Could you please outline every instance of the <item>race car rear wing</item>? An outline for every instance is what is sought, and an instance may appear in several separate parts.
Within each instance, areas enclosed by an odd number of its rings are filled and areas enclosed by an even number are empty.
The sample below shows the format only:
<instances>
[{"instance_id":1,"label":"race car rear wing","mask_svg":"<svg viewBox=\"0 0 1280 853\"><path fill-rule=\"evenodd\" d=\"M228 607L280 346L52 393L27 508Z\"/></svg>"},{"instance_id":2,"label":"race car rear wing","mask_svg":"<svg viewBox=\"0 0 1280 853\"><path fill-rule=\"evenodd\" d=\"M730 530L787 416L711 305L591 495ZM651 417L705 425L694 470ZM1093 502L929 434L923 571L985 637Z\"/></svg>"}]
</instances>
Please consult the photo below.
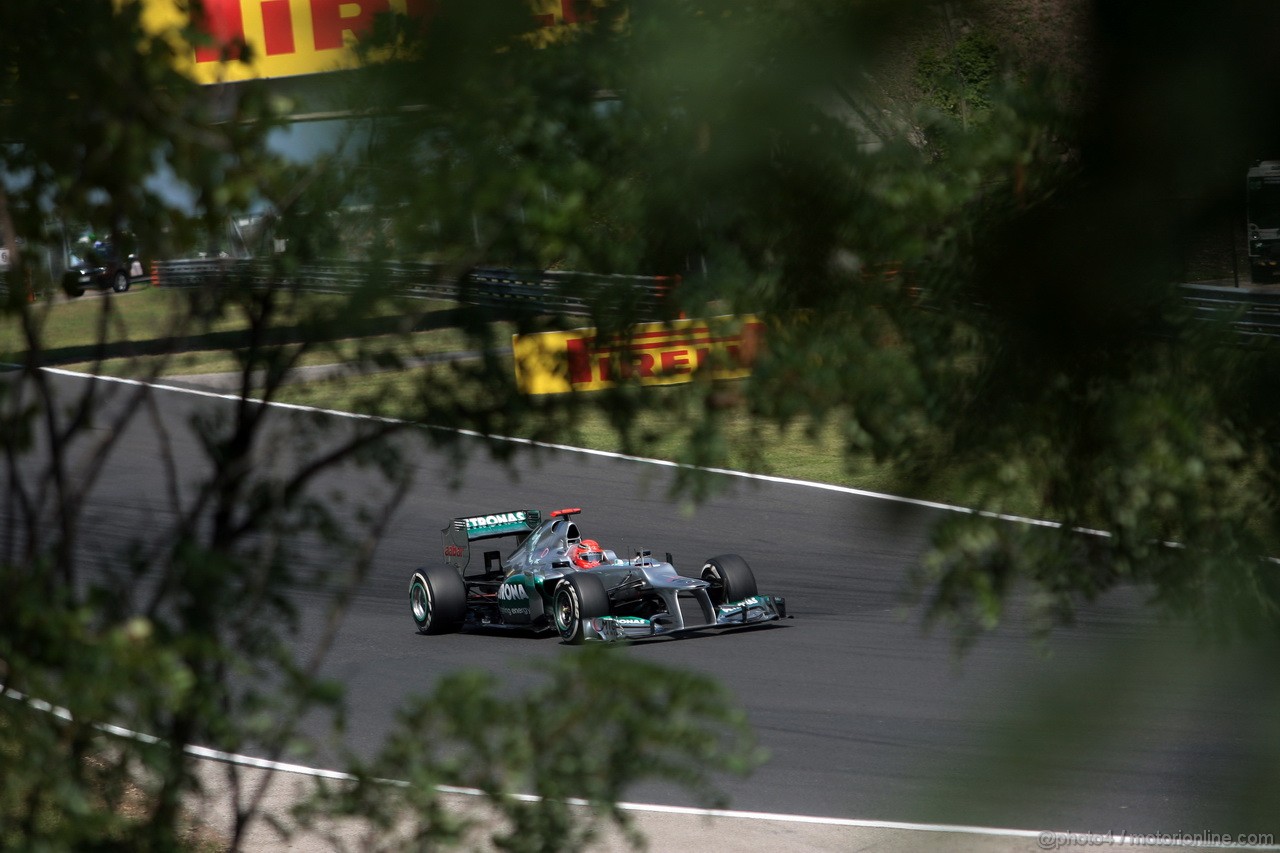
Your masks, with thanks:
<instances>
[{"instance_id":1,"label":"race car rear wing","mask_svg":"<svg viewBox=\"0 0 1280 853\"><path fill-rule=\"evenodd\" d=\"M532 509L527 509L476 516L454 518L442 532L445 562L464 574L470 560L470 542L505 536L517 536L517 544L538 527L541 521L541 511Z\"/></svg>"}]
</instances>

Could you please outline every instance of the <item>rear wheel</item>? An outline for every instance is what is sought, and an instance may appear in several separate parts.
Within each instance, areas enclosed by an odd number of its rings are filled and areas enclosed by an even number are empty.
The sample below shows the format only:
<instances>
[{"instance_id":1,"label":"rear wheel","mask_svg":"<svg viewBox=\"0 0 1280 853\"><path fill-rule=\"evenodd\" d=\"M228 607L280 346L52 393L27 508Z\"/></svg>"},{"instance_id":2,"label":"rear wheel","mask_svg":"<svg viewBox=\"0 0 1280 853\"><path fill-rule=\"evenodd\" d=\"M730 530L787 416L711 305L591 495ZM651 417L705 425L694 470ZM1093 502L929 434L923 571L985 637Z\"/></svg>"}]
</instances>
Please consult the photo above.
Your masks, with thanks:
<instances>
[{"instance_id":1,"label":"rear wheel","mask_svg":"<svg viewBox=\"0 0 1280 853\"><path fill-rule=\"evenodd\" d=\"M739 601L757 595L757 587L753 572L744 559L737 555L727 554L708 559L701 572L701 577L710 584L709 593L712 603L717 606L727 603Z\"/></svg>"},{"instance_id":2,"label":"rear wheel","mask_svg":"<svg viewBox=\"0 0 1280 853\"><path fill-rule=\"evenodd\" d=\"M412 577L410 587L410 602L412 616L419 632L425 634L441 634L454 632L460 629L466 617L466 595L465 584L456 571L448 567L433 566L419 569Z\"/></svg>"},{"instance_id":3,"label":"rear wheel","mask_svg":"<svg viewBox=\"0 0 1280 853\"><path fill-rule=\"evenodd\" d=\"M552 606L555 625L563 641L570 644L582 644L585 639L585 625L588 620L606 615L609 607L607 595L603 584L599 577L585 573L573 573L566 576L556 589L553 598Z\"/></svg>"},{"instance_id":4,"label":"rear wheel","mask_svg":"<svg viewBox=\"0 0 1280 853\"><path fill-rule=\"evenodd\" d=\"M118 293L127 291L130 286L130 278L122 271L117 271L114 277L113 282L112 289Z\"/></svg>"}]
</instances>

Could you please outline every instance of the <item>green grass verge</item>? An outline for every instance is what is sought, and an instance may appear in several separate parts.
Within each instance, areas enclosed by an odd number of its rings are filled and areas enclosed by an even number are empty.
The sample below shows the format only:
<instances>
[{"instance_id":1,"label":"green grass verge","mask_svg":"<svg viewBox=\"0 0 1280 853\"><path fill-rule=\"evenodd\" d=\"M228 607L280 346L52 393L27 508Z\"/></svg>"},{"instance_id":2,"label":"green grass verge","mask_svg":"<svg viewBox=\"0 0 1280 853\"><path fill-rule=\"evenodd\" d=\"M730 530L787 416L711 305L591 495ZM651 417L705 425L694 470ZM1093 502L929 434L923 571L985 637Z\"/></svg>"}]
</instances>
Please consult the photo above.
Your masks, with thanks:
<instances>
[{"instance_id":1,"label":"green grass verge","mask_svg":"<svg viewBox=\"0 0 1280 853\"><path fill-rule=\"evenodd\" d=\"M242 368L241 351L248 320L233 308L217 317L202 319L197 329L183 321L191 315L191 291L143 287L125 294L50 301L34 306L30 314L40 339L41 363L117 376L182 375L237 372ZM426 331L383 337L372 348L406 360L466 347L466 337L460 330L443 326ZM349 362L371 348L368 338L339 336L316 343L296 361L302 367ZM323 310L341 310L345 297L305 293L294 303L285 303L273 320L273 327L284 331ZM398 320L410 312L423 316L453 308L452 303L414 299L407 304L385 301L366 319L372 322ZM20 362L29 348L22 328L13 315L0 322L0 361ZM510 335L506 324L497 324L496 333ZM97 341L107 344L100 352Z\"/></svg>"},{"instance_id":2,"label":"green grass verge","mask_svg":"<svg viewBox=\"0 0 1280 853\"><path fill-rule=\"evenodd\" d=\"M691 425L699 414L689 406L701 407L701 399L688 394L681 386L645 388L645 394L654 396L654 405L643 413L643 430L630 447L623 448L617 431L589 394L582 396L569 419L557 419L558 427L547 433L549 418L536 416L501 433L510 437L539 439L565 445L612 452L625 451L638 456L844 486L883 493L953 502L976 498L955 471L939 469L920 480L907 480L896 465L875 462L869 455L849 452L843 436L843 420L835 416L816 426L809 419L798 419L785 427L752 419L738 404L723 412L718 424L721 436L717 458L711 460L691 458ZM283 387L276 396L281 402L426 422L436 421L429 409L424 415L420 389L423 377L420 370L355 377L337 377Z\"/></svg>"},{"instance_id":3,"label":"green grass verge","mask_svg":"<svg viewBox=\"0 0 1280 853\"><path fill-rule=\"evenodd\" d=\"M98 372L104 375L130 377L153 375L158 372L171 376L182 376L239 372L242 367L241 358L235 350L199 350L162 355L103 361ZM458 329L439 329L416 333L383 344L379 350L405 360L410 360L435 354L457 352L467 346L466 336ZM333 341L304 353L296 361L299 368L347 363L357 359L369 348L366 339L352 338ZM60 365L69 369L88 371L96 365L91 361L74 361Z\"/></svg>"},{"instance_id":4,"label":"green grass verge","mask_svg":"<svg viewBox=\"0 0 1280 853\"><path fill-rule=\"evenodd\" d=\"M93 291L78 299L56 298L30 306L30 314L39 333L42 349L52 357L66 351L89 349L101 339L109 344L118 344L172 334L190 302L190 291L156 288L142 285L124 294L98 294ZM23 332L12 316L7 316L0 326L0 354L12 361L28 350ZM244 329L244 320L231 314L211 320L204 333L237 332Z\"/></svg>"},{"instance_id":5,"label":"green grass verge","mask_svg":"<svg viewBox=\"0 0 1280 853\"><path fill-rule=\"evenodd\" d=\"M517 437L549 438L563 444L682 462L708 463L719 467L882 492L956 502L972 498L954 472L936 471L924 481L905 481L895 466L880 463L846 449L839 416L819 425L801 419L784 428L756 421L736 408L719 421L723 440L714 459L691 459L689 425L700 413L682 408L680 388L646 388L656 404L644 414L645 438L624 449L606 414L586 400L563 427L548 433L545 419L534 418L527 424L514 423L502 432ZM40 304L32 310L43 340L43 363L114 376L135 377L238 372L246 320L233 312L212 320L196 334L170 338L189 309L190 292L142 287L126 294ZM437 420L422 405L419 389L422 368L290 384L278 392L281 401L330 409L430 421ZM351 363L370 351L385 350L404 360L460 350L470 346L461 329L445 327L395 336L338 338L315 347L298 359L299 366ZM0 351L8 361L20 360L26 345L11 315L0 324ZM142 348L147 344L164 345L163 352L95 360L94 343L103 333L112 346ZM343 297L306 296L275 320L285 326L306 312L342 304ZM419 300L398 309L394 302L380 308L386 317L398 310L426 312L454 307L447 303L425 304ZM495 340L507 340L512 328L506 324L495 324Z\"/></svg>"}]
</instances>

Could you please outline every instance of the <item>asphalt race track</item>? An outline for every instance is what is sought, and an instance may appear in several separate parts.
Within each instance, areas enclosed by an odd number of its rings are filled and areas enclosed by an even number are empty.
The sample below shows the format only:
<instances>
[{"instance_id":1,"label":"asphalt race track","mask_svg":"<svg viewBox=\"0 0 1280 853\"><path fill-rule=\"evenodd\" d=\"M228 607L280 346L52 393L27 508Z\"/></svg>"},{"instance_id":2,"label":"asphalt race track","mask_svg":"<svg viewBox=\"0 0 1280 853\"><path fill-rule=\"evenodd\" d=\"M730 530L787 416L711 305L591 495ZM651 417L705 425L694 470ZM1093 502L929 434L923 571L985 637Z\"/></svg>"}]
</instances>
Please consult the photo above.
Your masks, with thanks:
<instances>
[{"instance_id":1,"label":"asphalt race track","mask_svg":"<svg viewBox=\"0 0 1280 853\"><path fill-rule=\"evenodd\" d=\"M327 665L348 687L350 746L367 755L377 747L398 701L459 667L476 667L519 680L531 660L577 653L554 638L467 634L431 638L416 634L406 604L409 573L438 552L440 529L451 516L524 508L583 507L578 522L586 534L623 555L641 547L672 554L686 574L695 574L706 557L727 552L742 554L754 568L761 591L785 595L793 619L776 626L636 644L622 653L714 674L739 698L771 757L750 779L723 781L733 809L830 817L1090 832L1277 832L1280 815L1250 804L1258 743L1275 740L1277 713L1254 698L1255 662L1242 652L1187 650L1143 608L1137 590L1085 606L1080 622L1038 646L1017 614L961 657L944 627L924 632L918 607L904 604L905 579L927 549L929 527L944 511L805 485L726 477L726 491L693 511L666 496L672 469L643 462L549 449L523 450L511 467L478 451L462 470L457 492L446 485L458 472L446 454L418 448L415 482L377 551L373 575L359 591ZM170 514L154 435L143 417L125 435L86 513L85 553L102 553L148 531ZM163 390L155 392L179 461L199 458L183 425L192 412L234 405L227 399ZM356 496L379 491L372 475L356 473L328 484ZM672 791L638 790L629 800L683 804ZM299 589L298 606L319 621L321 596ZM54 374L51 380L72 390L88 380ZM280 410L281 427L300 414Z\"/></svg>"}]
</instances>

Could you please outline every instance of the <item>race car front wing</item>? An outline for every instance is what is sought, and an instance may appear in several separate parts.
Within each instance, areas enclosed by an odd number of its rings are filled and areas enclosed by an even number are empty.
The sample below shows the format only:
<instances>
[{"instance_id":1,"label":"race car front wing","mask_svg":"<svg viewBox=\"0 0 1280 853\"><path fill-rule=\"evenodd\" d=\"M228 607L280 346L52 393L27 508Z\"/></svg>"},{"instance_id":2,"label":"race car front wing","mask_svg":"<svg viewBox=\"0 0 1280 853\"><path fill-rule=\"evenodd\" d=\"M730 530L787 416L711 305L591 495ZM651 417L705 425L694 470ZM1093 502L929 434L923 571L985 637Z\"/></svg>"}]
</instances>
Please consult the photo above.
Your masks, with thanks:
<instances>
[{"instance_id":1,"label":"race car front wing","mask_svg":"<svg viewBox=\"0 0 1280 853\"><path fill-rule=\"evenodd\" d=\"M784 597L769 595L757 595L738 601L714 606L708 601L699 601L704 613L711 616L711 620L698 624L685 624L678 607L671 608L672 612L660 614L649 618L634 616L619 616L609 615L586 620L584 626L584 640L613 641L627 639L643 639L709 629L740 627L780 620L786 618L786 606ZM705 592L700 592L699 599L705 598Z\"/></svg>"}]
</instances>

